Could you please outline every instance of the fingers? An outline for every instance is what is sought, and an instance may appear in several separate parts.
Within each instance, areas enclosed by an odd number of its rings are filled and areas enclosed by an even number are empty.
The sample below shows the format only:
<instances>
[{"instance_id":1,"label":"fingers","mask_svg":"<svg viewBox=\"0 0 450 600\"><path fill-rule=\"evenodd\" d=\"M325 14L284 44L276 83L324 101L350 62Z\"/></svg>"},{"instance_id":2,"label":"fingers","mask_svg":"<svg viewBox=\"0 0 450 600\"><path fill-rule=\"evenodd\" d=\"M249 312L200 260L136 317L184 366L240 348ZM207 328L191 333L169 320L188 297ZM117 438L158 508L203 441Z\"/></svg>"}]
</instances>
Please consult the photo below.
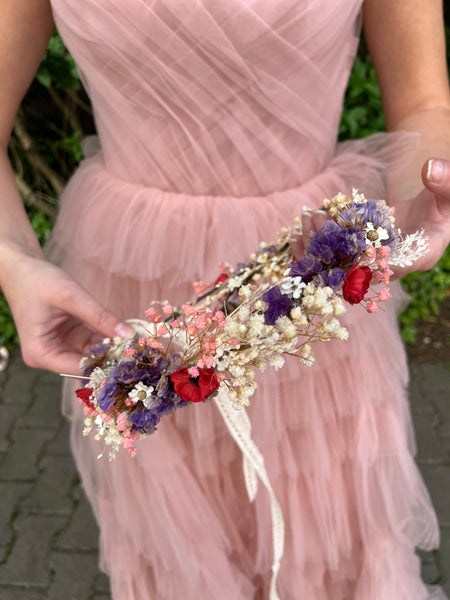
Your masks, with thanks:
<instances>
[{"instance_id":1,"label":"fingers","mask_svg":"<svg viewBox=\"0 0 450 600\"><path fill-rule=\"evenodd\" d=\"M431 158L423 165L422 172L422 179L425 187L436 195L438 200L438 208L443 218L450 218L450 161L438 158Z\"/></svg>"},{"instance_id":2,"label":"fingers","mask_svg":"<svg viewBox=\"0 0 450 600\"><path fill-rule=\"evenodd\" d=\"M304 210L302 213L302 239L304 248L307 249L312 232L313 233L317 231L323 227L327 219L327 214L324 210L318 209L311 212L308 210Z\"/></svg>"},{"instance_id":3,"label":"fingers","mask_svg":"<svg viewBox=\"0 0 450 600\"><path fill-rule=\"evenodd\" d=\"M95 300L80 286L72 281L67 281L60 287L55 303L59 308L69 314L74 316L105 337L128 337L134 334L133 329L114 314Z\"/></svg>"}]
</instances>

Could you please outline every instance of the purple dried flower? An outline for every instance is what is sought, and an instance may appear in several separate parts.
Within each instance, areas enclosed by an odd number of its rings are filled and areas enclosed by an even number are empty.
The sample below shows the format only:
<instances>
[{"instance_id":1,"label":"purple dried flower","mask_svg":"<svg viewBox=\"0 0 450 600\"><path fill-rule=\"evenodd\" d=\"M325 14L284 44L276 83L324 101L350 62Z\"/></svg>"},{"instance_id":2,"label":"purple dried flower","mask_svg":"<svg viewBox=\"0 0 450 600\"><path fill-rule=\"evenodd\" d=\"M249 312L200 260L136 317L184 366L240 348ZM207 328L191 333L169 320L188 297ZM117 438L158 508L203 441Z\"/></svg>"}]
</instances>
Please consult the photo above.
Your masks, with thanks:
<instances>
[{"instance_id":1,"label":"purple dried flower","mask_svg":"<svg viewBox=\"0 0 450 600\"><path fill-rule=\"evenodd\" d=\"M306 254L313 255L325 265L333 267L353 265L366 249L366 245L364 232L358 227L342 227L333 221L328 220L323 228L315 233L309 243Z\"/></svg>"},{"instance_id":2,"label":"purple dried flower","mask_svg":"<svg viewBox=\"0 0 450 600\"><path fill-rule=\"evenodd\" d=\"M287 295L282 295L279 287L275 286L265 292L262 296L262 300L268 304L267 308L264 315L266 325L274 325L277 319L281 316L286 315L291 305L291 300Z\"/></svg>"},{"instance_id":3,"label":"purple dried flower","mask_svg":"<svg viewBox=\"0 0 450 600\"><path fill-rule=\"evenodd\" d=\"M300 276L305 283L308 283L315 275L319 274L322 270L322 265L320 260L312 255L306 254L301 260L292 262L290 266L290 271L289 275L292 277L296 277Z\"/></svg>"},{"instance_id":4,"label":"purple dried flower","mask_svg":"<svg viewBox=\"0 0 450 600\"><path fill-rule=\"evenodd\" d=\"M371 199L364 203L355 203L349 204L347 208L342 211L336 218L337 223L345 227L356 227L365 228L368 222L373 223L375 229L382 227L388 232L389 238L383 241L383 245L392 245L395 241L396 237L390 219L391 214L389 206L385 203Z\"/></svg>"},{"instance_id":5,"label":"purple dried flower","mask_svg":"<svg viewBox=\"0 0 450 600\"><path fill-rule=\"evenodd\" d=\"M343 283L345 279L345 271L340 268L335 268L327 271L321 272L320 277L324 285L328 286L334 290L334 291L340 288Z\"/></svg>"}]
</instances>

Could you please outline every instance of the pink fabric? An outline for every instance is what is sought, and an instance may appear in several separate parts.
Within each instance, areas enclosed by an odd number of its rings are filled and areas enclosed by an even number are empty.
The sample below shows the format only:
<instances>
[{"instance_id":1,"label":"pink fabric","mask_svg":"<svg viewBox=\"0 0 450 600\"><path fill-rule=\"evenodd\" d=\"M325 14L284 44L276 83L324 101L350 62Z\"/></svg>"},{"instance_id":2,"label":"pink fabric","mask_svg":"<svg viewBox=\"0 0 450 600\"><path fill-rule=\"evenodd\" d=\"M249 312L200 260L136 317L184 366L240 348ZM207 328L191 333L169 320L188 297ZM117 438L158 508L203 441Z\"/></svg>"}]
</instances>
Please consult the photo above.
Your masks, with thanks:
<instances>
[{"instance_id":1,"label":"pink fabric","mask_svg":"<svg viewBox=\"0 0 450 600\"><path fill-rule=\"evenodd\" d=\"M386 164L395 154L404 160L416 140L407 135L378 135L366 140L335 145L343 95L357 43L361 0L169 0L53 0L54 15L60 32L77 61L94 106L101 148L81 164L63 195L59 218L49 248L49 254L99 299L124 317L140 317L151 299L166 299L176 304L192 298L192 280L215 280L218 260L234 263L245 259L263 240L267 242L305 206L318 207L323 198L356 186L373 198L385 196ZM346 317L352 341L323 344L317 351L317 363L311 370L292 361L282 372L265 374L250 411L254 438L266 458L267 470L286 518L287 537L279 584L282 600L421 600L444 597L439 590L429 591L421 582L414 547L433 548L438 544L438 528L428 495L412 458L414 444L405 392L408 371L392 308L371 317L356 307ZM81 437L82 409L73 401L73 448L85 487L101 527L101 565L111 576L114 600L246 599L266 597L272 559L268 498L262 491L253 505L248 504L242 474L242 458L213 405L190 407L165 419L157 433L141 443L135 460L123 453L113 462L96 458L102 448L95 440Z\"/></svg>"}]
</instances>

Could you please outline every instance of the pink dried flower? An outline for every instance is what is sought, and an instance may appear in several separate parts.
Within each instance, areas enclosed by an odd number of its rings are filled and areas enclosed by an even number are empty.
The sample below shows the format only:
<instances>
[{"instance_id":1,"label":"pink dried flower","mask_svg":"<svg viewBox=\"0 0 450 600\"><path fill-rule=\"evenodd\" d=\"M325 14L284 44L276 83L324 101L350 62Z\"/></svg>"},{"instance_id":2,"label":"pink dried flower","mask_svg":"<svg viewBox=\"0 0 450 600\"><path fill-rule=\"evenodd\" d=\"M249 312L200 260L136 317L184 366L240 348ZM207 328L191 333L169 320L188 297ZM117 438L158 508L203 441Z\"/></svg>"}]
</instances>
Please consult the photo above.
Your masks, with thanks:
<instances>
[{"instance_id":1,"label":"pink dried flower","mask_svg":"<svg viewBox=\"0 0 450 600\"><path fill-rule=\"evenodd\" d=\"M135 354L135 350L131 348L127 348L126 350L125 348L124 354L126 357L130 357L134 355Z\"/></svg>"},{"instance_id":2,"label":"pink dried flower","mask_svg":"<svg viewBox=\"0 0 450 600\"><path fill-rule=\"evenodd\" d=\"M368 246L366 250L366 254L368 258L373 259L376 257L376 250L374 246Z\"/></svg>"},{"instance_id":3,"label":"pink dried flower","mask_svg":"<svg viewBox=\"0 0 450 600\"><path fill-rule=\"evenodd\" d=\"M389 299L392 297L390 293L389 288L386 287L379 291L378 298L380 301L384 301Z\"/></svg>"},{"instance_id":4,"label":"pink dried flower","mask_svg":"<svg viewBox=\"0 0 450 600\"><path fill-rule=\"evenodd\" d=\"M188 372L191 377L199 377L199 375L200 373L198 368L196 367L190 367L189 369L188 367Z\"/></svg>"},{"instance_id":5,"label":"pink dried flower","mask_svg":"<svg viewBox=\"0 0 450 600\"><path fill-rule=\"evenodd\" d=\"M182 307L182 313L188 316L194 316L196 313L196 308L189 304L183 304Z\"/></svg>"},{"instance_id":6,"label":"pink dried flower","mask_svg":"<svg viewBox=\"0 0 450 600\"><path fill-rule=\"evenodd\" d=\"M178 319L174 319L176 320L173 320L171 324L172 328L174 328L175 329L180 327L180 324Z\"/></svg>"},{"instance_id":7,"label":"pink dried flower","mask_svg":"<svg viewBox=\"0 0 450 600\"><path fill-rule=\"evenodd\" d=\"M377 312L378 308L378 306L375 301L373 301L368 305L367 310L367 312L372 313L373 313Z\"/></svg>"},{"instance_id":8,"label":"pink dried flower","mask_svg":"<svg viewBox=\"0 0 450 600\"><path fill-rule=\"evenodd\" d=\"M164 324L158 328L158 335L163 336L167 334L168 332L167 326Z\"/></svg>"},{"instance_id":9,"label":"pink dried flower","mask_svg":"<svg viewBox=\"0 0 450 600\"><path fill-rule=\"evenodd\" d=\"M385 258L389 255L390 251L390 247L388 246L382 246L378 249L378 253L379 253L381 257Z\"/></svg>"},{"instance_id":10,"label":"pink dried flower","mask_svg":"<svg viewBox=\"0 0 450 600\"><path fill-rule=\"evenodd\" d=\"M197 328L194 324L190 324L187 328L188 335L193 337L193 336L197 335Z\"/></svg>"},{"instance_id":11,"label":"pink dried flower","mask_svg":"<svg viewBox=\"0 0 450 600\"><path fill-rule=\"evenodd\" d=\"M225 316L223 312L222 311L218 311L214 314L213 319L214 321L219 324L224 322L225 320Z\"/></svg>"},{"instance_id":12,"label":"pink dried flower","mask_svg":"<svg viewBox=\"0 0 450 600\"><path fill-rule=\"evenodd\" d=\"M174 311L173 306L169 304L165 304L162 308L164 314L167 315L172 315Z\"/></svg>"},{"instance_id":13,"label":"pink dried flower","mask_svg":"<svg viewBox=\"0 0 450 600\"><path fill-rule=\"evenodd\" d=\"M157 349L162 349L165 347L161 343L155 340L151 340L147 345L152 348Z\"/></svg>"},{"instance_id":14,"label":"pink dried flower","mask_svg":"<svg viewBox=\"0 0 450 600\"><path fill-rule=\"evenodd\" d=\"M117 418L117 427L119 430L120 431L124 431L126 428L127 417L126 413L120 413Z\"/></svg>"}]
</instances>

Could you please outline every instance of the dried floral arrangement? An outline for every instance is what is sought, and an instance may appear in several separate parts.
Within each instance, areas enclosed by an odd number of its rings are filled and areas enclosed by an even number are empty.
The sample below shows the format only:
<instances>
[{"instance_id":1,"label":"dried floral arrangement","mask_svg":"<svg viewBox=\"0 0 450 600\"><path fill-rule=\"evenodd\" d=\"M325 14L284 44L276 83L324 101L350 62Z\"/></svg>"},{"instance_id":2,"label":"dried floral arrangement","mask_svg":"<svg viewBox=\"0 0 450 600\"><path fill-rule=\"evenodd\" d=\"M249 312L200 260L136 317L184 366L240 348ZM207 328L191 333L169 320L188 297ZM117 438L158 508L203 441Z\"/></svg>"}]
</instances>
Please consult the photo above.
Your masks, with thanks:
<instances>
[{"instance_id":1,"label":"dried floral arrangement","mask_svg":"<svg viewBox=\"0 0 450 600\"><path fill-rule=\"evenodd\" d=\"M92 348L80 365L87 385L76 392L85 410L85 435L92 433L109 447L111 459L122 445L136 455L135 442L140 438L153 433L162 417L188 404L209 401L221 390L236 409L247 406L257 387L255 370L264 371L268 365L280 370L287 356L295 356L306 366L313 365L313 343L336 339L347 340L348 333L339 320L348 305L361 304L370 313L377 312L380 303L391 298L388 286L393 267L409 265L427 252L427 244L422 232L404 236L395 226L393 210L382 200L371 200L354 190L351 198L340 193L322 202L323 226L310 234L305 248L300 242L303 236L301 216L296 218L293 226L283 228L275 244L262 243L246 263L237 266L221 265L222 273L214 284L194 283L197 297L192 303L173 308L168 302L154 302L146 312L147 319L130 321L135 327L136 334L128 339L107 339Z\"/></svg>"}]
</instances>

